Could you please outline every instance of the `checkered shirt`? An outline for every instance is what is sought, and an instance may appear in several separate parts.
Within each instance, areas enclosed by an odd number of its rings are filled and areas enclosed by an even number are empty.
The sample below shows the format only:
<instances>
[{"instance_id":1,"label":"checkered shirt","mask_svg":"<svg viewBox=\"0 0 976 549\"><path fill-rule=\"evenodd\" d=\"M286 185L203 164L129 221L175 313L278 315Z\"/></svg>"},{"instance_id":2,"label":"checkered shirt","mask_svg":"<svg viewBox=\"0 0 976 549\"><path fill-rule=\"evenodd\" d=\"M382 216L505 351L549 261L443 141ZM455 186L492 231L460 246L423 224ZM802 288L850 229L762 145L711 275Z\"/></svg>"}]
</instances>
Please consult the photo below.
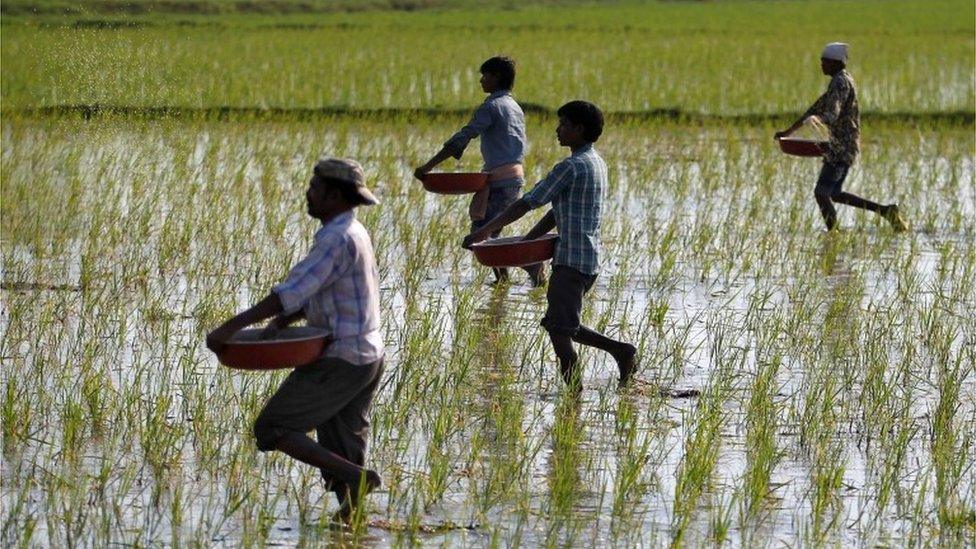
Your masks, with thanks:
<instances>
[{"instance_id":1,"label":"checkered shirt","mask_svg":"<svg viewBox=\"0 0 976 549\"><path fill-rule=\"evenodd\" d=\"M331 219L316 232L313 245L307 256L292 268L286 280L272 289L278 296L287 315L303 310L309 325L326 329L334 340L324 355L360 365L369 364L383 357L384 347L379 318L379 291L378 274L369 233L350 211Z\"/></svg>"},{"instance_id":2,"label":"checkered shirt","mask_svg":"<svg viewBox=\"0 0 976 549\"><path fill-rule=\"evenodd\" d=\"M588 144L557 164L548 175L523 196L523 200L532 208L537 208L551 202L557 229L560 237L556 247L553 264L571 267L585 274L596 274L599 270L599 258L600 250L599 235L602 205L608 185L608 174L605 162L592 145Z\"/></svg>"}]
</instances>

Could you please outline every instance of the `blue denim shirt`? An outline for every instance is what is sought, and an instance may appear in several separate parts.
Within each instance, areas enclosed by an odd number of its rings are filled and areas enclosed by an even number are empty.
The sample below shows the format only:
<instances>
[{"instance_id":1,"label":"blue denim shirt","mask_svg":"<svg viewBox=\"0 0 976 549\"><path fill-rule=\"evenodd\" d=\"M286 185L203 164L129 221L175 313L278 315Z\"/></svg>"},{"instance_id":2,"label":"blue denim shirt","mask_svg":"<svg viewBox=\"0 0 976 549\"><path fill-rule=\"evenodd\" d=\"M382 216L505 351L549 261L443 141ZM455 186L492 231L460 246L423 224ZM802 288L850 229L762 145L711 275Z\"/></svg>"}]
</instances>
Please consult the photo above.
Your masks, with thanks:
<instances>
[{"instance_id":1,"label":"blue denim shirt","mask_svg":"<svg viewBox=\"0 0 976 549\"><path fill-rule=\"evenodd\" d=\"M534 209L551 202L557 229L560 237L555 250L553 264L571 267L587 275L597 274L599 270L601 210L608 184L608 173L605 161L589 143L555 165L548 175L523 196L525 203Z\"/></svg>"},{"instance_id":2,"label":"blue denim shirt","mask_svg":"<svg viewBox=\"0 0 976 549\"><path fill-rule=\"evenodd\" d=\"M510 90L500 90L489 95L475 112L471 120L448 140L443 144L459 160L472 138L481 137L480 148L484 162L482 170L487 171L500 166L523 162L526 140L524 112L512 96ZM492 187L496 187L503 181L492 183ZM513 180L521 184L521 179Z\"/></svg>"}]
</instances>

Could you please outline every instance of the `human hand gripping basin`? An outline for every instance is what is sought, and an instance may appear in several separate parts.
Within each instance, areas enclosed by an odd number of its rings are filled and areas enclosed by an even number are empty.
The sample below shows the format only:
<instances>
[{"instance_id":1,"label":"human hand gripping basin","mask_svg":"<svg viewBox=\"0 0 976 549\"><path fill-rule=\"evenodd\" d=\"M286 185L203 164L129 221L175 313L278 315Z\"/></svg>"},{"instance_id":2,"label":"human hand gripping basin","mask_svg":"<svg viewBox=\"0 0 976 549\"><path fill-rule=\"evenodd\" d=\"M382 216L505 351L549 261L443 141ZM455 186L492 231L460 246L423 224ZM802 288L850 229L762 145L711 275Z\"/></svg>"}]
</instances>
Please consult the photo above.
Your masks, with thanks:
<instances>
[{"instance_id":1,"label":"human hand gripping basin","mask_svg":"<svg viewBox=\"0 0 976 549\"><path fill-rule=\"evenodd\" d=\"M319 328L305 326L283 328L276 333L273 338L261 339L264 329L246 329L238 331L218 354L219 361L228 367L245 370L266 370L298 367L312 362L321 356L327 344L327 332Z\"/></svg>"},{"instance_id":2,"label":"human hand gripping basin","mask_svg":"<svg viewBox=\"0 0 976 549\"><path fill-rule=\"evenodd\" d=\"M422 181L424 188L429 192L440 194L461 194L474 193L479 191L487 185L489 174L481 172L455 173L437 172L439 173L429 173L423 176Z\"/></svg>"},{"instance_id":3,"label":"human hand gripping basin","mask_svg":"<svg viewBox=\"0 0 976 549\"><path fill-rule=\"evenodd\" d=\"M535 239L527 240L520 236L491 239L471 245L471 249L479 263L491 267L520 267L535 264L553 258L556 243L559 238L558 234L547 234Z\"/></svg>"}]
</instances>

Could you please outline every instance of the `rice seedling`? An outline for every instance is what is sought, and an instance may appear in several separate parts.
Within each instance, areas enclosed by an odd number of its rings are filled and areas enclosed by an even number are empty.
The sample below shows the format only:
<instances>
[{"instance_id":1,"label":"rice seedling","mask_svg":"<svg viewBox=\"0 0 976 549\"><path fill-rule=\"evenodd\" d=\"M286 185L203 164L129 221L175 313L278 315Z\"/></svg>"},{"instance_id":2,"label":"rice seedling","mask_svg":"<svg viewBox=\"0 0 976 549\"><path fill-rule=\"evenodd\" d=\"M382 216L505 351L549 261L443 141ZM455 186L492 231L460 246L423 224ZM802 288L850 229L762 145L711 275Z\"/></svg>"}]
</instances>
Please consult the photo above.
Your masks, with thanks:
<instances>
[{"instance_id":1,"label":"rice seedling","mask_svg":"<svg viewBox=\"0 0 976 549\"><path fill-rule=\"evenodd\" d=\"M872 2L844 3L862 19L829 16L834 4L770 4L767 19L747 21L726 5L573 6L555 15L532 6L513 13L486 11L520 64L519 99L549 108L576 94L598 101L611 114L598 146L612 174L603 223L604 270L588 297L585 321L638 344L641 361L634 388L617 392L613 360L583 352L583 394L566 394L540 320L546 299L517 276L512 284L487 287L491 275L458 246L467 229L464 198L429 195L410 176L412 167L465 119L476 75L462 70L499 46L470 31L471 11L341 14L325 24L306 14L253 18L187 16L185 28L166 15L136 17L146 27L64 28L91 16L4 17L0 178L2 281L0 422L3 439L0 497L3 541L10 546L422 544L513 546L766 545L772 538L791 545L968 545L973 536L976 272L971 4L946 1L941 10L899 0L878 11ZM369 455L385 481L349 532L333 532L327 522L336 505L313 470L255 450L250 424L284 374L232 372L218 365L201 340L218 321L262 296L308 248L315 227L304 215L303 194L312 160L325 153L359 159L383 204L359 217L372 233L379 267L387 364L372 415ZM801 61L838 28L856 45L865 116L863 156L848 184L900 201L913 229L897 236L873 216L842 211L839 233L823 235L811 193L817 163L783 157L771 142L772 124L823 84ZM564 155L551 136L556 120L543 109L527 109L529 185ZM761 35L755 29L802 13L823 14L802 39L794 22ZM125 107L102 113L59 107L97 103ZM444 169L478 170L470 153ZM320 83L337 70L351 75L331 88ZM653 114L662 106L689 114L684 118ZM536 219L528 216L510 234L527 230ZM349 72L369 58L372 72ZM365 44L354 53L337 45Z\"/></svg>"},{"instance_id":2,"label":"rice seedling","mask_svg":"<svg viewBox=\"0 0 976 549\"><path fill-rule=\"evenodd\" d=\"M384 184L383 191L415 203L413 218L396 204L367 220L377 231L389 226L391 241L378 246L387 306L399 311L385 326L395 361L376 405L371 452L389 475L371 511L405 526L396 539L424 541L423 529L441 522L482 525L499 538L531 543L542 530L563 544L585 539L597 524L579 503L596 501L619 541L739 539L790 512L771 503L795 498L817 518L796 540L855 535L870 539L925 535L934 523L959 533L972 502L962 450L972 428L962 388L973 381L961 343L973 335L961 316L938 312L972 308L972 250L961 250L951 237L931 252L887 246L885 233L859 233L874 245L861 247L852 236L818 247L815 213L801 196L784 212L756 209L757 216L793 216L806 227L808 244L788 232L715 264L711 242L746 228L726 223L709 230L695 216L717 216L714 207L641 230L654 245L649 251L608 214L607 239L629 256L627 267L649 275L628 281L614 261L591 314L610 331L639 332L646 361L639 377L656 384L705 388L695 413L658 396L617 397L597 387L614 372L609 365L586 356L586 384L597 392L579 402L577 418L543 398L560 387L546 342L534 325L545 303L518 286L488 291L483 273L454 245L465 228L450 206L415 191L405 174ZM95 227L110 227L113 216L147 225L145 230L96 232L81 224L67 234L21 217L6 216L4 356L10 361L4 389L5 531L17 540L80 540L78 532L36 518L58 491L18 463L60 463L63 455L100 455L94 478L103 508L84 522L87 542L151 539L122 533L136 519L157 539L234 539L243 544L313 532L328 508L312 473L254 453L247 425L279 378L220 372L196 342L202 329L262 289L261 273L282 272L307 239L289 200L267 204L283 222L253 224L243 208L229 220L205 201L187 202L168 179L157 183L156 210L183 208L188 224L205 224L213 230L194 229L187 254L203 264L149 260L165 246L169 227L121 205L133 181L105 179L112 186L86 215ZM79 121L22 121L6 127L3 173L15 174L28 154L34 164L88 142L78 156L111 160L115 131L128 131L132 142L165 143L169 149L193 150L183 124L162 127L120 122L109 131ZM319 150L343 139L339 134L387 127L339 117L330 125L337 135L296 134L274 123L240 134L236 122L195 126L212 137L195 171L215 174L235 149L287 160L298 150ZM745 449L739 496L710 497L716 462L738 445ZM837 486L847 475L840 452L844 448L884 457L851 495ZM870 499L877 518L849 534L844 526L858 499ZM629 138L639 130L623 128L607 135L607 157L624 163ZM268 179L255 171L221 191L257 197ZM624 190L636 200L663 189L645 184L668 177L648 171ZM719 185L706 191L690 170L667 194L724 193ZM666 287L653 282L656 249L675 258ZM781 178L797 176L771 151L754 167ZM78 271L44 257L79 247L58 242L81 238ZM13 208L30 197L12 176L2 199ZM838 444L850 421L857 422L864 450ZM615 410L608 437L591 423L595 409ZM744 411L742 431L720 404L734 395ZM140 452L119 462L122 432L131 433ZM196 178L196 196L217 196L216 179ZM940 307L911 305L908 289L939 300ZM887 147L916 148L914 135L895 133ZM802 451L774 433L798 425ZM932 402L934 424L920 423L918 402ZM907 482L925 483L934 499L912 497ZM298 190L302 177L275 175L278 186ZM57 366L77 370L76 377L39 375ZM743 513L742 526L725 518L732 501ZM348 156L370 157L370 141L362 141ZM225 246L228 241L248 242L242 259ZM44 145L23 149L38 130L49 136ZM157 174L148 154L139 153L145 174ZM58 433L57 451L35 443ZM718 501L706 520L698 519L707 500ZM940 356L947 369L931 368L928 355ZM75 512L67 494L58 518ZM969 162L964 151L957 151L944 162ZM72 290L83 269L88 273L83 291ZM291 531L277 529L283 517L295 517ZM740 387L730 372L753 372ZM933 460L919 471L915 462L927 454ZM847 398L848 387L860 387L861 397ZM297 238L295 244L278 249L281 238ZM700 155L717 154L706 139ZM924 354L915 348L918 333L926 343ZM919 385L922 379L942 379L941 385ZM677 472L677 485L658 481ZM903 531L890 527L892 516L905 525ZM193 181L174 167L172 178ZM287 483L261 482L285 474ZM825 254L819 262L797 254ZM746 288L727 294L724 284ZM557 440L551 459L547 440ZM731 198L735 209L748 199Z\"/></svg>"}]
</instances>

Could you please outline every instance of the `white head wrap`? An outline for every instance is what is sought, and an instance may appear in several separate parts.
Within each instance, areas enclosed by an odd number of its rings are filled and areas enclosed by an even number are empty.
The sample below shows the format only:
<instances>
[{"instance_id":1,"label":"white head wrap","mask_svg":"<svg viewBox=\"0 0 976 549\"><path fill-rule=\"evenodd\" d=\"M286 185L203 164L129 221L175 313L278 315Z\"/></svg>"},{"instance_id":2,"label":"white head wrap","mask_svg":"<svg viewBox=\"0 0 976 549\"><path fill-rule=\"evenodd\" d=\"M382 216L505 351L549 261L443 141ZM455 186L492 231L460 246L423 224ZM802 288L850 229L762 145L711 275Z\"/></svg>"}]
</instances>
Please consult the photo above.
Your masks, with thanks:
<instances>
[{"instance_id":1,"label":"white head wrap","mask_svg":"<svg viewBox=\"0 0 976 549\"><path fill-rule=\"evenodd\" d=\"M834 42L826 45L821 55L821 58L826 59L830 59L840 61L846 63L848 58L848 44L839 42Z\"/></svg>"}]
</instances>

